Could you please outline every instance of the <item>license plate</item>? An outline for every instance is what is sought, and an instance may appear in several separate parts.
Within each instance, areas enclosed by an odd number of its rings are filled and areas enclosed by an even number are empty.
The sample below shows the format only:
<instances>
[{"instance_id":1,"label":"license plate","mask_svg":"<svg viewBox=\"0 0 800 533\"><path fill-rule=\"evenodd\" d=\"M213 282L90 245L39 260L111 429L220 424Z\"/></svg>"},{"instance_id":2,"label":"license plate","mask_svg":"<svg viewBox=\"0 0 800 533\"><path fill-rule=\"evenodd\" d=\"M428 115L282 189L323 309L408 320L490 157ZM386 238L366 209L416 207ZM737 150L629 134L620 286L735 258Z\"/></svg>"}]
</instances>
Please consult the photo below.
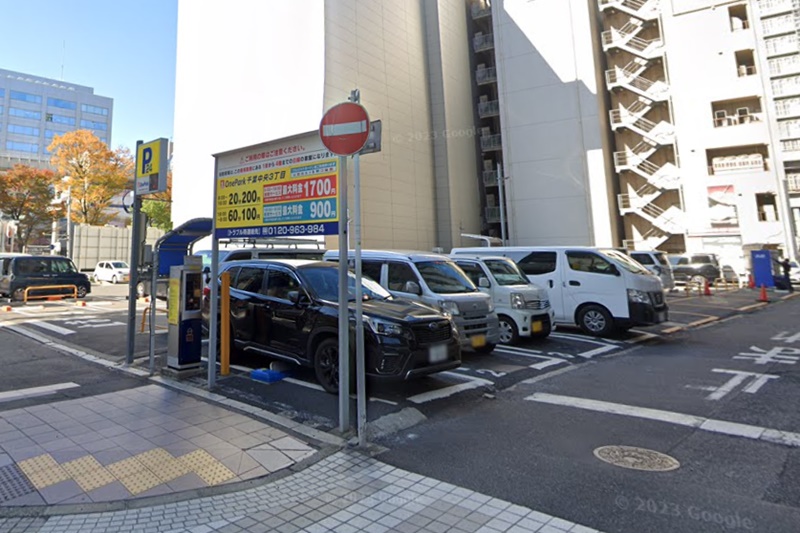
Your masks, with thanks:
<instances>
[{"instance_id":1,"label":"license plate","mask_svg":"<svg viewBox=\"0 0 800 533\"><path fill-rule=\"evenodd\" d=\"M667 319L667 313L664 311L662 311L657 313L657 318L658 322L665 322Z\"/></svg>"},{"instance_id":2,"label":"license plate","mask_svg":"<svg viewBox=\"0 0 800 533\"><path fill-rule=\"evenodd\" d=\"M482 335L475 335L471 337L470 336L471 346L474 348L478 348L482 347L486 345L486 339L485 335L480 334Z\"/></svg>"},{"instance_id":3,"label":"license plate","mask_svg":"<svg viewBox=\"0 0 800 533\"><path fill-rule=\"evenodd\" d=\"M538 333L543 331L543 325L542 321L533 321L532 324L531 329L533 333Z\"/></svg>"},{"instance_id":4,"label":"license plate","mask_svg":"<svg viewBox=\"0 0 800 533\"><path fill-rule=\"evenodd\" d=\"M429 363L438 363L446 360L448 356L448 352L447 345L443 344L438 345L434 345L429 348Z\"/></svg>"}]
</instances>

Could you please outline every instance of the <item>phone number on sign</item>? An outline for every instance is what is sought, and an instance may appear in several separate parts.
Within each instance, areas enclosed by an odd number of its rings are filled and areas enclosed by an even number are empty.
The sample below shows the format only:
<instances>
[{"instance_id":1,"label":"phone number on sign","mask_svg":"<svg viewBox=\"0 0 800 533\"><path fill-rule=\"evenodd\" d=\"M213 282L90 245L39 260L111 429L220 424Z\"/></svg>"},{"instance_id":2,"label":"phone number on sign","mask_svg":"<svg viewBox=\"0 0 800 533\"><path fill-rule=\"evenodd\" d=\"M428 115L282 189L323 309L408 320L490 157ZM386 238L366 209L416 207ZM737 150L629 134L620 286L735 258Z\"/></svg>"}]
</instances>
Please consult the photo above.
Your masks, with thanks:
<instances>
[{"instance_id":1,"label":"phone number on sign","mask_svg":"<svg viewBox=\"0 0 800 533\"><path fill-rule=\"evenodd\" d=\"M304 225L276 226L269 226L262 228L262 235L267 236L303 235L310 235L323 234L325 230L325 226L321 224L308 224Z\"/></svg>"}]
</instances>

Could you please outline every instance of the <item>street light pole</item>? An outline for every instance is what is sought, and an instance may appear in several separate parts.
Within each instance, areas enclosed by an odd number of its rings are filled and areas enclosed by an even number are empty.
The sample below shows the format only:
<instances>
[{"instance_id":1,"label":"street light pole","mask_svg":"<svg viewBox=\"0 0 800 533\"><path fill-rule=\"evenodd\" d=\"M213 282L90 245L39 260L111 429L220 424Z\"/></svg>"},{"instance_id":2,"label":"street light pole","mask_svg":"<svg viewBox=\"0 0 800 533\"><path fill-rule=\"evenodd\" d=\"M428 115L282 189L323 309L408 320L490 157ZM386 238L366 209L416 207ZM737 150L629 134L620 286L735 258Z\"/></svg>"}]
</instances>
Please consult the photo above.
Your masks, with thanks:
<instances>
[{"instance_id":1,"label":"street light pole","mask_svg":"<svg viewBox=\"0 0 800 533\"><path fill-rule=\"evenodd\" d=\"M66 252L65 256L69 258L72 250L71 241L71 206L72 202L71 195L71 185L68 185L67 192L67 211L66 244Z\"/></svg>"}]
</instances>

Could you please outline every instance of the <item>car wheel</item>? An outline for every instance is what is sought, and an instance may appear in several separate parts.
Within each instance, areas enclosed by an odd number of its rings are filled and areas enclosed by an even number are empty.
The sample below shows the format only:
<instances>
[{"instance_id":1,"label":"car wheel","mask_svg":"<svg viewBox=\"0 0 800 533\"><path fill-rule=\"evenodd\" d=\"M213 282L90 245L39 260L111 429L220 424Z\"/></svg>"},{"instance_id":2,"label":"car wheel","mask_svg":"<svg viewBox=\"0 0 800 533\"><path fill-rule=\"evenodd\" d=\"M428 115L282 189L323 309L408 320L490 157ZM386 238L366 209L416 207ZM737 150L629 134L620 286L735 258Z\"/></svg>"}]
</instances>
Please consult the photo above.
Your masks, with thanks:
<instances>
[{"instance_id":1,"label":"car wheel","mask_svg":"<svg viewBox=\"0 0 800 533\"><path fill-rule=\"evenodd\" d=\"M136 286L136 294L138 298L142 298L142 297L146 296L144 284L142 282L138 282Z\"/></svg>"},{"instance_id":2,"label":"car wheel","mask_svg":"<svg viewBox=\"0 0 800 533\"><path fill-rule=\"evenodd\" d=\"M578 317L578 325L586 334L594 336L606 336L612 333L614 329L613 321L609 312L603 307L599 305L588 305L580 310Z\"/></svg>"},{"instance_id":3,"label":"car wheel","mask_svg":"<svg viewBox=\"0 0 800 533\"><path fill-rule=\"evenodd\" d=\"M477 353L486 354L490 354L495 349L496 345L491 343L488 343L483 346L474 348L474 349Z\"/></svg>"},{"instance_id":4,"label":"car wheel","mask_svg":"<svg viewBox=\"0 0 800 533\"><path fill-rule=\"evenodd\" d=\"M705 287L705 284L707 280L704 276L697 274L698 275L693 275L690 280L691 284L701 288Z\"/></svg>"},{"instance_id":5,"label":"car wheel","mask_svg":"<svg viewBox=\"0 0 800 533\"><path fill-rule=\"evenodd\" d=\"M338 394L339 390L339 362L338 339L332 337L323 340L317 347L314 357L314 368L317 380L326 391L333 394Z\"/></svg>"},{"instance_id":6,"label":"car wheel","mask_svg":"<svg viewBox=\"0 0 800 533\"><path fill-rule=\"evenodd\" d=\"M25 288L18 288L13 292L12 296L12 300L17 301L23 301L25 292Z\"/></svg>"},{"instance_id":7,"label":"car wheel","mask_svg":"<svg viewBox=\"0 0 800 533\"><path fill-rule=\"evenodd\" d=\"M514 321L509 317L500 314L499 319L499 333L500 331L499 339L501 344L515 344L519 339L518 329Z\"/></svg>"},{"instance_id":8,"label":"car wheel","mask_svg":"<svg viewBox=\"0 0 800 533\"><path fill-rule=\"evenodd\" d=\"M87 288L82 285L77 287L77 294L78 298L85 298L88 292Z\"/></svg>"},{"instance_id":9,"label":"car wheel","mask_svg":"<svg viewBox=\"0 0 800 533\"><path fill-rule=\"evenodd\" d=\"M111 282L112 284L116 284L118 283L118 279L116 275L114 275L113 277L112 275Z\"/></svg>"}]
</instances>

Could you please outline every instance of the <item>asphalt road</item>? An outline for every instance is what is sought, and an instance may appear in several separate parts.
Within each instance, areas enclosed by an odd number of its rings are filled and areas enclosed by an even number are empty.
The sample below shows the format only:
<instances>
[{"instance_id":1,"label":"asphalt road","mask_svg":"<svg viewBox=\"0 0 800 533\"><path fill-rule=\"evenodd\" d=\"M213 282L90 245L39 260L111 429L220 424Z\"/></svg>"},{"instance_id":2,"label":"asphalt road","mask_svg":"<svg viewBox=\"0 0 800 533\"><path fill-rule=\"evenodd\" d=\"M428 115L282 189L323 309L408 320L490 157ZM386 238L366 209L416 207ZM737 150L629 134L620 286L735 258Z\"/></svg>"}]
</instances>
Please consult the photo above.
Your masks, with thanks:
<instances>
[{"instance_id":1,"label":"asphalt road","mask_svg":"<svg viewBox=\"0 0 800 533\"><path fill-rule=\"evenodd\" d=\"M389 449L379 457L394 465L509 500L602 530L615 533L748 531L797 533L800 529L800 385L800 325L796 320L800 301L790 300L749 315L741 316L571 368L541 380L528 381L466 405L452 405L418 426L378 441ZM626 469L600 461L594 454L597 447L614 445L633 446L664 453L681 463L676 470L661 472Z\"/></svg>"}]
</instances>

